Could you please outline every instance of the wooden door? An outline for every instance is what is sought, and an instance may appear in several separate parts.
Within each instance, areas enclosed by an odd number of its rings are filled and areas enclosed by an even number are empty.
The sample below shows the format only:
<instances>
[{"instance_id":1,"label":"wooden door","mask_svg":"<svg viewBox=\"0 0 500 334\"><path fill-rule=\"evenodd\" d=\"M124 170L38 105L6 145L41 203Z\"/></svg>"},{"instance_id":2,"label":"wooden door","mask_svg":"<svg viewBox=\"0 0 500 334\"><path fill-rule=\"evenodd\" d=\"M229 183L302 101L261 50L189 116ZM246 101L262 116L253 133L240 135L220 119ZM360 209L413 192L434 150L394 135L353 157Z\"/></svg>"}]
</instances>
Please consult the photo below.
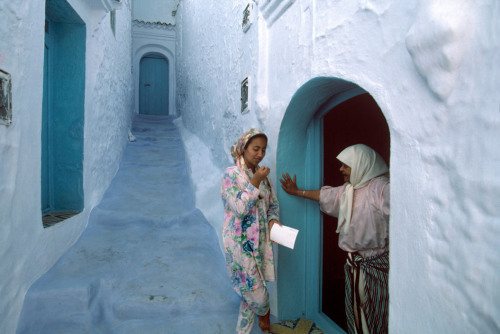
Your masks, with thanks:
<instances>
[{"instance_id":1,"label":"wooden door","mask_svg":"<svg viewBox=\"0 0 500 334\"><path fill-rule=\"evenodd\" d=\"M169 93L169 87L168 82L169 74L168 61L164 57L152 55L148 55L141 59L140 66L139 100L139 114L160 115L168 115Z\"/></svg>"}]
</instances>

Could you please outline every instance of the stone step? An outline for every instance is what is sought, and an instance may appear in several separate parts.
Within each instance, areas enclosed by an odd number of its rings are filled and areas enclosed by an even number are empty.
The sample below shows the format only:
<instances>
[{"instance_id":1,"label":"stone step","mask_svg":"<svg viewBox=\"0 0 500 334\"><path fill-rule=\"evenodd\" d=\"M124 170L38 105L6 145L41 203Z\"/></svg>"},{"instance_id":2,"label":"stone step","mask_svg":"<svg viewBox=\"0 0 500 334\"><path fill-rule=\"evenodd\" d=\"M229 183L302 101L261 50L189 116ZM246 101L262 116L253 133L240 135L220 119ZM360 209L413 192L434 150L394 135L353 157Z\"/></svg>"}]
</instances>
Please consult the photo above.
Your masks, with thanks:
<instances>
[{"instance_id":1,"label":"stone step","mask_svg":"<svg viewBox=\"0 0 500 334\"><path fill-rule=\"evenodd\" d=\"M220 250L215 230L195 206L180 136L170 117L139 116L135 119L132 131L137 140L126 147L118 172L100 203L91 213L88 226L76 244L69 249L50 270L31 286L26 297L17 333L46 334L115 333L119 334L180 333L234 333L239 309L239 296L232 290L227 276L224 257Z\"/></svg>"}]
</instances>

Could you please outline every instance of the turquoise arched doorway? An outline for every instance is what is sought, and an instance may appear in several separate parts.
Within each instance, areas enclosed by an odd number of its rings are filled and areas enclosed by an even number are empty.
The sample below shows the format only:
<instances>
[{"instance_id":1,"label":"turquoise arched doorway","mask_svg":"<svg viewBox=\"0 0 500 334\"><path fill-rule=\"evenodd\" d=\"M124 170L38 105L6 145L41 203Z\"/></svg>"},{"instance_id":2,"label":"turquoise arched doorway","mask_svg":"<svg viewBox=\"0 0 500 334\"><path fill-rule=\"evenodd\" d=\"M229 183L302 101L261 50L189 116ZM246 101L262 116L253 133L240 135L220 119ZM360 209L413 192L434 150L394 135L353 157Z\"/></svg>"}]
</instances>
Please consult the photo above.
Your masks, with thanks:
<instances>
[{"instance_id":1,"label":"turquoise arched doorway","mask_svg":"<svg viewBox=\"0 0 500 334\"><path fill-rule=\"evenodd\" d=\"M328 77L318 77L306 82L293 96L282 121L278 140L277 167L278 176L285 172L296 174L299 187L305 189L318 189L330 180L323 173L335 173L337 167L329 167L335 156L346 146L359 142L371 145L374 138L385 137L377 145L385 152L389 153L389 132L384 116L368 92L355 84L341 79ZM328 235L331 222L323 224L323 219L317 203L285 194L280 187L278 191L281 210L281 218L284 223L300 230L294 251L280 246L278 268L278 310L280 319L291 319L303 316L313 320L327 333L343 333L342 317L335 317L343 311L344 296L332 295L332 290L325 290L332 282L324 282L323 260L330 261L336 257L328 252L336 247L336 235ZM350 125L361 117L367 119L366 124L373 123L372 117L378 121L371 134L365 137L354 134L366 132ZM342 310L331 309L331 300L335 300ZM344 265L337 258L337 264ZM342 294L342 280L339 293ZM382 131L384 136L378 136ZM328 236L328 241L323 240Z\"/></svg>"}]
</instances>

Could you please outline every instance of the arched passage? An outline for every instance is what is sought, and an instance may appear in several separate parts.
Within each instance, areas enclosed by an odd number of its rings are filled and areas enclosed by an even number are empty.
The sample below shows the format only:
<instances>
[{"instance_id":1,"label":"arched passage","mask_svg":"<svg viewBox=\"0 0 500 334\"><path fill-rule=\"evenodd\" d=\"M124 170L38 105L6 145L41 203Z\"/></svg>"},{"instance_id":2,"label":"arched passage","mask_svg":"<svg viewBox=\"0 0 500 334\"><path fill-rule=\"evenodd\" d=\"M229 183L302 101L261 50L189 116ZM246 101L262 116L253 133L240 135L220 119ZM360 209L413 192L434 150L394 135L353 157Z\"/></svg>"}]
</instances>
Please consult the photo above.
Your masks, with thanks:
<instances>
[{"instance_id":1,"label":"arched passage","mask_svg":"<svg viewBox=\"0 0 500 334\"><path fill-rule=\"evenodd\" d=\"M319 77L306 82L293 96L282 121L278 140L277 169L278 176L285 172L296 174L300 189L319 189L323 184L339 185L343 182L334 178L339 173L335 157L344 147L361 142L371 146L389 160L389 133L387 124L383 115L376 103L367 92L356 84L337 78ZM278 309L280 319L305 316L316 321L326 333L343 333L343 273L338 271L345 261L345 254L338 250L337 237L335 232L336 222L324 221L317 203L288 195L279 188L278 193L280 200L281 218L284 223L300 230L294 251L280 247L278 267L279 276L278 285ZM333 276L331 270L337 271ZM337 289L330 289L336 285ZM332 278L338 281L333 283ZM324 271L323 261L326 265Z\"/></svg>"}]
</instances>

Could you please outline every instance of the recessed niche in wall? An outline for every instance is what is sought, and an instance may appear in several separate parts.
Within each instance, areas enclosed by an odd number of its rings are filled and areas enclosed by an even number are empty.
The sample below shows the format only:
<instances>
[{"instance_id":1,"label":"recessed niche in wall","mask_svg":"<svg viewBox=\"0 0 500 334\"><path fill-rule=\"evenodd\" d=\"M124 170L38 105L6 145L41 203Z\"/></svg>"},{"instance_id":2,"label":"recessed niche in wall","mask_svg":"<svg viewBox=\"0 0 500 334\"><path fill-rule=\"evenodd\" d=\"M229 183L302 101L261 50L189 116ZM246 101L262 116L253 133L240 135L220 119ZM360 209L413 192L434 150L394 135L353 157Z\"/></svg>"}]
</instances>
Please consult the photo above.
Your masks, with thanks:
<instances>
[{"instance_id":1,"label":"recessed niche in wall","mask_svg":"<svg viewBox=\"0 0 500 334\"><path fill-rule=\"evenodd\" d=\"M12 97L11 90L11 77L9 73L0 70L0 124L5 124L3 125L9 126L12 122L12 108L11 95Z\"/></svg>"},{"instance_id":2,"label":"recessed niche in wall","mask_svg":"<svg viewBox=\"0 0 500 334\"><path fill-rule=\"evenodd\" d=\"M244 114L250 111L250 107L249 102L250 104L249 93L249 79L247 76L241 83L241 113Z\"/></svg>"},{"instance_id":3,"label":"recessed niche in wall","mask_svg":"<svg viewBox=\"0 0 500 334\"><path fill-rule=\"evenodd\" d=\"M251 25L252 25L253 19L253 14L254 4L253 2L249 2L243 12L243 17L242 26L243 32L247 32Z\"/></svg>"}]
</instances>

